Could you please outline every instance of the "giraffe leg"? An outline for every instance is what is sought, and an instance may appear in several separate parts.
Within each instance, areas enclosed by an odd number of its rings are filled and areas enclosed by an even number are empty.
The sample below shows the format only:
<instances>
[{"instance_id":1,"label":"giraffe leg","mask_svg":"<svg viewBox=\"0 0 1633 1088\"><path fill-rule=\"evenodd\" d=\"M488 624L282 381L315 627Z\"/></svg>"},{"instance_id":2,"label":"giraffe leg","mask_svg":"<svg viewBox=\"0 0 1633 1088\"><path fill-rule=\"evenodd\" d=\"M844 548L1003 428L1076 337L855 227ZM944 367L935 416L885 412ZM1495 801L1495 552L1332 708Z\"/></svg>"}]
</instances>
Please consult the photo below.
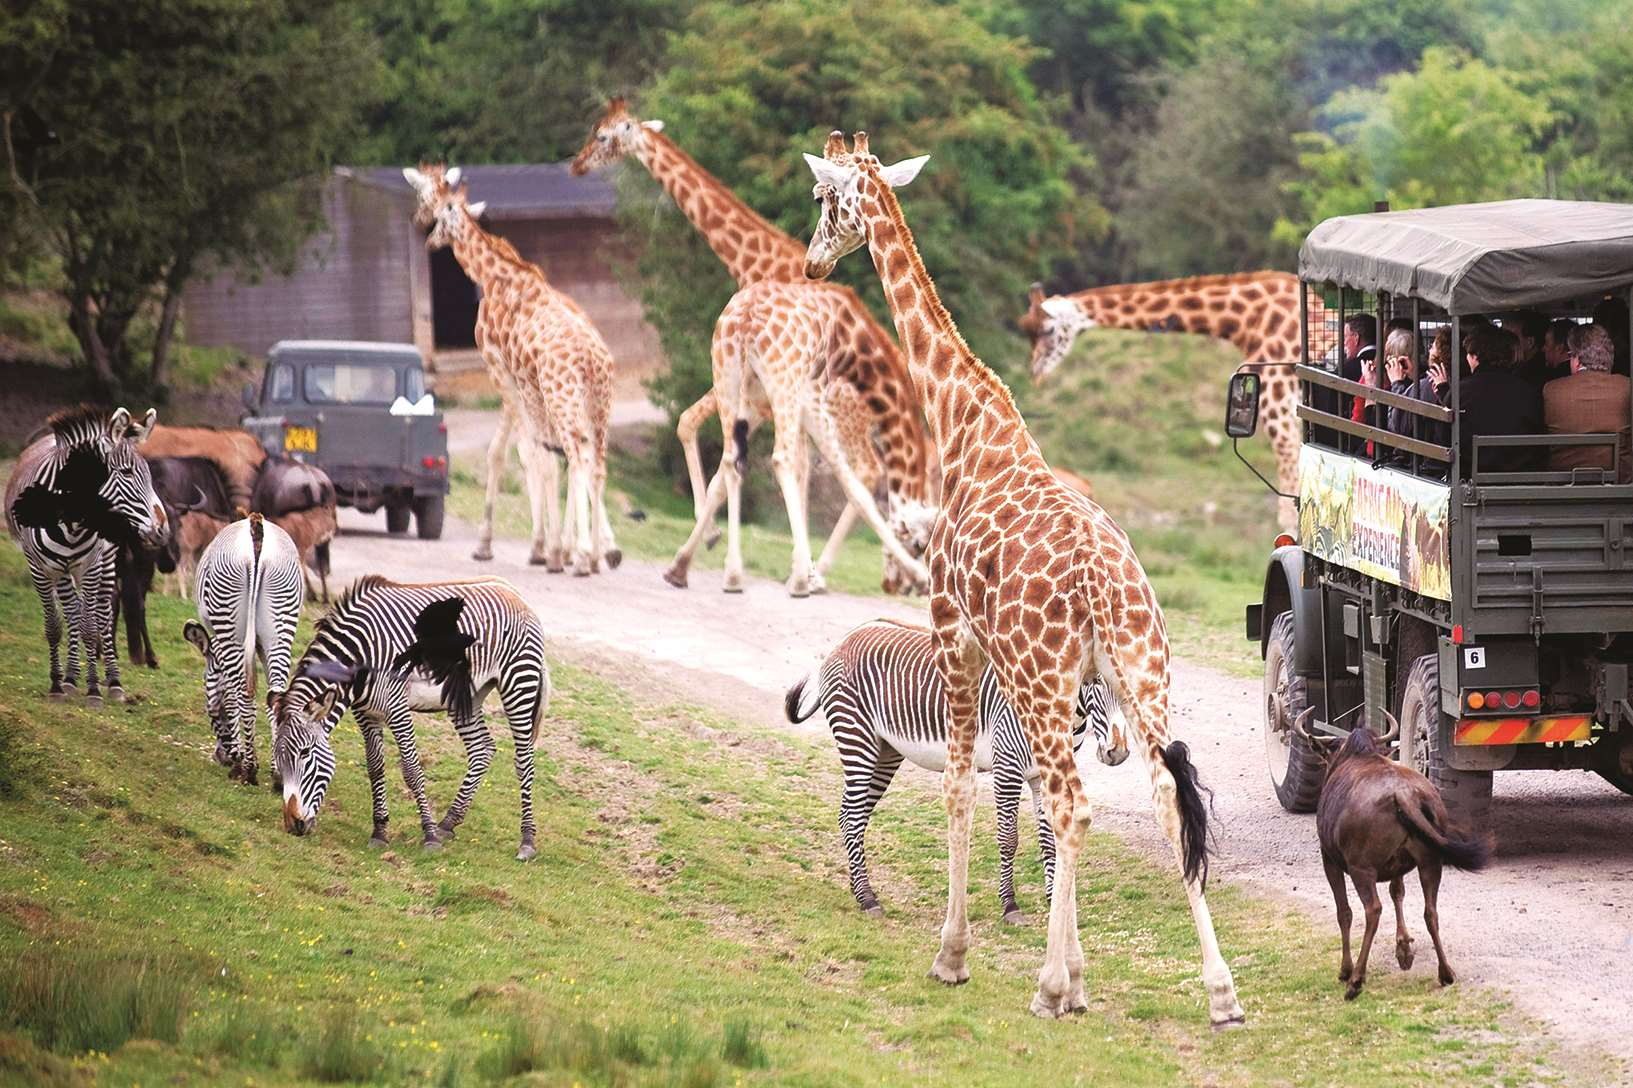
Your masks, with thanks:
<instances>
[{"instance_id":1,"label":"giraffe leg","mask_svg":"<svg viewBox=\"0 0 1633 1088\"><path fill-rule=\"evenodd\" d=\"M697 436L703 422L718 411L717 399L712 388L681 415L677 423L677 437L682 447L687 466L696 519L704 521L705 498L707 493ZM718 543L720 532L711 522L707 530L704 545L711 549Z\"/></svg>"},{"instance_id":2,"label":"giraffe leg","mask_svg":"<svg viewBox=\"0 0 1633 1088\"><path fill-rule=\"evenodd\" d=\"M607 514L605 497L608 472L604 440L597 451L592 464L591 483L592 516L594 524L595 539L593 555L597 560L604 561L609 570L618 568L622 561L622 554L616 544L614 534Z\"/></svg>"},{"instance_id":3,"label":"giraffe leg","mask_svg":"<svg viewBox=\"0 0 1633 1088\"><path fill-rule=\"evenodd\" d=\"M725 482L727 509L727 553L725 558L722 588L726 593L739 593L743 591L743 561L741 545L742 474L737 465L746 462L747 450L740 447L735 435L726 445L726 458L722 466Z\"/></svg>"},{"instance_id":4,"label":"giraffe leg","mask_svg":"<svg viewBox=\"0 0 1633 1088\"><path fill-rule=\"evenodd\" d=\"M810 596L811 559L803 490L802 466L805 437L800 425L797 408L777 412L773 422L775 433L775 447L772 457L773 469L783 495L792 537L791 572L786 584L789 595L797 598Z\"/></svg>"},{"instance_id":5,"label":"giraffe leg","mask_svg":"<svg viewBox=\"0 0 1633 1088\"><path fill-rule=\"evenodd\" d=\"M835 523L814 568L812 578L821 580L825 589L825 577L831 570L846 539L860 517L860 510L853 504L848 502Z\"/></svg>"},{"instance_id":6,"label":"giraffe leg","mask_svg":"<svg viewBox=\"0 0 1633 1088\"><path fill-rule=\"evenodd\" d=\"M948 754L942 782L944 804L948 813L949 877L948 905L939 948L929 976L947 984L960 984L969 980L966 958L971 936L967 912L968 866L975 792L974 745L978 727L980 678L983 662L978 644L959 628L956 616L936 616L933 609L936 660L946 685L948 709Z\"/></svg>"},{"instance_id":7,"label":"giraffe leg","mask_svg":"<svg viewBox=\"0 0 1633 1088\"><path fill-rule=\"evenodd\" d=\"M874 492L883 469L878 452L874 447L865 426L836 426L839 442L847 461L870 494ZM842 546L861 514L861 509L854 503L848 501L835 524L817 562L815 575L823 579L835 562ZM848 408L851 414L838 417L853 421L866 410L853 387L843 382L829 384L828 404L830 413L844 413ZM884 548L887 567L892 561L889 549Z\"/></svg>"},{"instance_id":8,"label":"giraffe leg","mask_svg":"<svg viewBox=\"0 0 1633 1088\"><path fill-rule=\"evenodd\" d=\"M1407 931L1404 909L1405 886L1403 877L1397 877L1390 881L1389 888L1393 902L1397 926L1396 949L1397 962L1402 970L1408 970L1412 965L1414 958L1411 939Z\"/></svg>"},{"instance_id":9,"label":"giraffe leg","mask_svg":"<svg viewBox=\"0 0 1633 1088\"><path fill-rule=\"evenodd\" d=\"M48 693L48 699L55 702L65 699L59 655L59 646L63 632L57 604L57 588L41 570L31 570L31 578L41 603L44 619L44 632L48 646L50 687Z\"/></svg>"},{"instance_id":10,"label":"giraffe leg","mask_svg":"<svg viewBox=\"0 0 1633 1088\"><path fill-rule=\"evenodd\" d=\"M1022 781L1019 771L1011 765L998 766L995 759L992 780L997 819L997 837L1000 860L1000 873L999 888L1004 922L1016 925L1026 921L1016 899L1014 888L1014 861L1018 846L1018 811Z\"/></svg>"},{"instance_id":11,"label":"giraffe leg","mask_svg":"<svg viewBox=\"0 0 1633 1088\"><path fill-rule=\"evenodd\" d=\"M545 448L539 452L540 485L541 495L540 504L545 520L545 541L543 564L549 573L563 573L566 568L566 556L571 543L563 539L562 489L561 484L561 461L553 450ZM570 533L570 523L566 529Z\"/></svg>"},{"instance_id":12,"label":"giraffe leg","mask_svg":"<svg viewBox=\"0 0 1633 1088\"><path fill-rule=\"evenodd\" d=\"M825 412L813 411L806 414L808 428L819 450L833 467L848 498L879 537L885 549L919 586L928 586L929 576L926 566L908 553L877 507L872 494L846 458L839 443L834 422Z\"/></svg>"},{"instance_id":13,"label":"giraffe leg","mask_svg":"<svg viewBox=\"0 0 1633 1088\"><path fill-rule=\"evenodd\" d=\"M493 559L492 545L494 513L509 441L515 422L515 408L512 399L507 397L497 426L488 446L486 473L484 514L478 530L478 544L471 557L482 562Z\"/></svg>"},{"instance_id":14,"label":"giraffe leg","mask_svg":"<svg viewBox=\"0 0 1633 1088\"><path fill-rule=\"evenodd\" d=\"M671 566L664 574L664 580L677 588L687 588L689 567L698 545L702 540L719 506L725 497L727 472L736 470L728 468L729 449L723 458L721 467L709 484L700 516L696 520L692 533L677 552Z\"/></svg>"},{"instance_id":15,"label":"giraffe leg","mask_svg":"<svg viewBox=\"0 0 1633 1088\"><path fill-rule=\"evenodd\" d=\"M573 575L583 577L593 574L599 565L592 550L591 515L591 465L593 456L586 441L569 446L568 467L568 514L573 535L571 548Z\"/></svg>"}]
</instances>

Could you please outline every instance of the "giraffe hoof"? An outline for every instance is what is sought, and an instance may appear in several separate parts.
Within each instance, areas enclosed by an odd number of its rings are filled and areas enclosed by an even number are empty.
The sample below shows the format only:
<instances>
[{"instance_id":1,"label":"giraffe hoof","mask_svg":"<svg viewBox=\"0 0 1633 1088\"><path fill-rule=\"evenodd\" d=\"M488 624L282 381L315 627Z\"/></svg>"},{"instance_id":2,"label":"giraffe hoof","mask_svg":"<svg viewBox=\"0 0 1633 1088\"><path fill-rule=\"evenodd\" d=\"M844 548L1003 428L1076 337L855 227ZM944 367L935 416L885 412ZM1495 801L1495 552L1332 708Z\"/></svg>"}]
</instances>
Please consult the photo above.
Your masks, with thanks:
<instances>
[{"instance_id":1,"label":"giraffe hoof","mask_svg":"<svg viewBox=\"0 0 1633 1088\"><path fill-rule=\"evenodd\" d=\"M535 858L537 854L535 846L530 843L524 843L519 849L516 856L517 861L526 862Z\"/></svg>"},{"instance_id":2,"label":"giraffe hoof","mask_svg":"<svg viewBox=\"0 0 1633 1088\"><path fill-rule=\"evenodd\" d=\"M623 557L621 550L615 548L608 551L605 555L605 561L606 565L609 570L616 569L621 565Z\"/></svg>"},{"instance_id":3,"label":"giraffe hoof","mask_svg":"<svg viewBox=\"0 0 1633 1088\"><path fill-rule=\"evenodd\" d=\"M493 553L491 547L486 545L481 545L471 553L471 559L478 561L491 561L493 557Z\"/></svg>"},{"instance_id":4,"label":"giraffe hoof","mask_svg":"<svg viewBox=\"0 0 1633 1088\"><path fill-rule=\"evenodd\" d=\"M1223 1020L1213 1022L1211 1026L1215 1032L1223 1032L1245 1027L1246 1022L1245 1015L1239 1014Z\"/></svg>"},{"instance_id":5,"label":"giraffe hoof","mask_svg":"<svg viewBox=\"0 0 1633 1088\"><path fill-rule=\"evenodd\" d=\"M664 572L663 579L666 583L676 588L685 589L689 586L688 574L685 569L673 567Z\"/></svg>"},{"instance_id":6,"label":"giraffe hoof","mask_svg":"<svg viewBox=\"0 0 1633 1088\"><path fill-rule=\"evenodd\" d=\"M726 593L739 594L744 592L741 573L733 575L727 575L722 584L722 591Z\"/></svg>"},{"instance_id":7,"label":"giraffe hoof","mask_svg":"<svg viewBox=\"0 0 1633 1088\"><path fill-rule=\"evenodd\" d=\"M929 977L950 986L961 985L969 981L970 975L966 964L961 959L958 963L944 962L942 954L938 954L928 974Z\"/></svg>"},{"instance_id":8,"label":"giraffe hoof","mask_svg":"<svg viewBox=\"0 0 1633 1088\"><path fill-rule=\"evenodd\" d=\"M720 530L713 530L705 537L704 544L705 548L712 551L718 544L722 536Z\"/></svg>"},{"instance_id":9,"label":"giraffe hoof","mask_svg":"<svg viewBox=\"0 0 1633 1088\"><path fill-rule=\"evenodd\" d=\"M1047 996L1040 990L1034 995L1029 1009L1033 1015L1043 1019L1059 1019L1069 1014L1072 1010L1065 994L1054 997Z\"/></svg>"},{"instance_id":10,"label":"giraffe hoof","mask_svg":"<svg viewBox=\"0 0 1633 1088\"><path fill-rule=\"evenodd\" d=\"M1030 920L1028 916L1018 908L1007 909L1002 916L1002 922L1011 925L1023 925L1028 924Z\"/></svg>"},{"instance_id":11,"label":"giraffe hoof","mask_svg":"<svg viewBox=\"0 0 1633 1088\"><path fill-rule=\"evenodd\" d=\"M791 598L798 599L808 598L811 594L811 590L809 584L805 582L791 582L788 586L788 593Z\"/></svg>"}]
</instances>

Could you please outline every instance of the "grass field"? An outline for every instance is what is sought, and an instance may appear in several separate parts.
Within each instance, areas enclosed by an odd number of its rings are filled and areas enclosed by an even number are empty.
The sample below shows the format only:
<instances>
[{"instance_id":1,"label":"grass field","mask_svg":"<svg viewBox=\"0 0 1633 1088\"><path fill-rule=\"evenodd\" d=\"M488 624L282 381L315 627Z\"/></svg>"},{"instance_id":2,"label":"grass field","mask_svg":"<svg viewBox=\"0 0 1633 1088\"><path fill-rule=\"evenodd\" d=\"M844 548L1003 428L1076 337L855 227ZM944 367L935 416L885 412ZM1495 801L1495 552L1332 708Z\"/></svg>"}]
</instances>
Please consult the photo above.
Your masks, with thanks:
<instances>
[{"instance_id":1,"label":"grass field","mask_svg":"<svg viewBox=\"0 0 1633 1088\"><path fill-rule=\"evenodd\" d=\"M368 850L369 807L360 740L349 720L336 731L338 775L314 836L284 836L269 792L232 784L208 760L196 659L178 635L189 605L155 598L151 623L164 669L126 674L135 701L100 712L47 701L38 609L15 548L0 555L0 1083L130 1085L373 1083L654 1085L1089 1084L1534 1084L1554 1081L1533 1031L1479 991L1438 989L1431 971L1379 968L1361 1001L1342 1001L1333 930L1225 886L1210 897L1249 1020L1247 1029L1216 1036L1207 1028L1194 934L1175 875L1097 834L1085 854L1080 893L1090 1011L1067 1022L1038 1022L1025 1013L1043 948L1041 925L999 925L991 809L982 806L972 867L973 981L953 991L926 980L944 893L941 807L923 780L902 782L882 806L870 841L875 880L890 916L880 923L858 915L844 885L835 819L835 761L828 747L627 691L583 671L558 666L537 781L540 858L516 864L517 803L505 742L456 844L424 854L391 756L392 848ZM465 763L444 720L418 722L433 802L446 805ZM1041 873L1030 855L1019 868L1022 901L1042 911Z\"/></svg>"}]
</instances>

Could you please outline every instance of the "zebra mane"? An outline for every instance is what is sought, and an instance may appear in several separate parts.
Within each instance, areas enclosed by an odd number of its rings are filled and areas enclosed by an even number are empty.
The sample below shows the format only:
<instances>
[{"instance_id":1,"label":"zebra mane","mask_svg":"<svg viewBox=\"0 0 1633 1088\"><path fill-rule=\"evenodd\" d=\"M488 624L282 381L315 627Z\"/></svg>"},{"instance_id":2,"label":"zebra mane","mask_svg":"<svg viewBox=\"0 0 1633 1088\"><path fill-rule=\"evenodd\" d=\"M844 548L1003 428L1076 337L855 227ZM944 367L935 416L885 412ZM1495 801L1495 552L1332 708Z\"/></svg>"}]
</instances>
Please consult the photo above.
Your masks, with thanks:
<instances>
[{"instance_id":1,"label":"zebra mane","mask_svg":"<svg viewBox=\"0 0 1633 1088\"><path fill-rule=\"evenodd\" d=\"M46 425L61 444L75 444L94 439L105 432L112 410L104 406L83 403L74 407L60 410L47 417Z\"/></svg>"},{"instance_id":2,"label":"zebra mane","mask_svg":"<svg viewBox=\"0 0 1633 1088\"><path fill-rule=\"evenodd\" d=\"M314 629L314 641L321 635L329 631L356 605L360 598L377 588L396 585L393 581L379 574L369 574L359 578L341 594L324 615L317 620Z\"/></svg>"}]
</instances>

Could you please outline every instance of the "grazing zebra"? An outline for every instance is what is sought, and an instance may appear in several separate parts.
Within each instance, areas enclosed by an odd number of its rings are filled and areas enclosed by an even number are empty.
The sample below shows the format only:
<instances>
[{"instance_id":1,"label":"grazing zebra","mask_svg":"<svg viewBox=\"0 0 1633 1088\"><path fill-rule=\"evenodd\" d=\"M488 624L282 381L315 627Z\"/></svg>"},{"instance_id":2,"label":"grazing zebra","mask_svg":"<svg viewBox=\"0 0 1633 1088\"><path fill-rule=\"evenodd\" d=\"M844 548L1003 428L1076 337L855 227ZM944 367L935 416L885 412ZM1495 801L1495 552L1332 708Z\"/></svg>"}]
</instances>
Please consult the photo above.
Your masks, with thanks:
<instances>
[{"instance_id":1,"label":"grazing zebra","mask_svg":"<svg viewBox=\"0 0 1633 1088\"><path fill-rule=\"evenodd\" d=\"M512 736L521 798L521 843L517 859L527 861L536 855L532 802L533 748L551 689L540 619L510 584L498 578L403 585L369 575L350 588L320 622L286 692L273 698L274 760L283 782L285 830L298 836L311 830L335 770L329 735L348 706L362 731L373 799L372 847L386 844L383 729L389 727L398 747L405 782L415 798L427 850L453 838L492 759L496 747L483 718L482 702L497 687ZM453 803L439 823L433 821L409 712L448 709L468 756L467 770Z\"/></svg>"},{"instance_id":2,"label":"grazing zebra","mask_svg":"<svg viewBox=\"0 0 1633 1088\"><path fill-rule=\"evenodd\" d=\"M266 672L269 697L288 688L294 634L300 618L305 577L297 546L282 529L255 513L228 525L212 540L199 561L194 586L199 620L188 620L182 633L203 655L205 706L217 739L215 761L231 768L230 776L252 785L257 782L255 667L257 656Z\"/></svg>"},{"instance_id":3,"label":"grazing zebra","mask_svg":"<svg viewBox=\"0 0 1633 1088\"><path fill-rule=\"evenodd\" d=\"M113 410L84 406L55 413L47 420L50 431L23 450L5 491L7 527L28 560L32 581L41 601L50 656L50 700L64 699L64 685L78 687L80 645L86 651L86 705L96 709L103 704L97 681L98 660L104 664L109 697L123 701L113 629L116 554L120 545L161 548L171 529L146 462L136 450L156 425L156 412L150 409L138 424L124 407ZM59 601L69 625L66 676L61 668L59 645L63 632L57 609Z\"/></svg>"},{"instance_id":4,"label":"grazing zebra","mask_svg":"<svg viewBox=\"0 0 1633 1088\"><path fill-rule=\"evenodd\" d=\"M884 913L869 882L863 840L871 815L904 758L931 771L943 770L947 745L946 704L943 684L933 662L930 632L923 628L883 619L867 622L850 631L818 667L786 693L785 710L790 722L805 721L821 706L840 754L845 779L839 820L846 847L852 893L863 910L876 916ZM1052 892L1055 854L1052 827L1041 806L1039 772L1016 716L1001 693L990 665L981 677L979 729L974 752L978 770L992 770L1001 864L1000 889L1005 921L1023 920L1014 892L1013 865L1017 844L1017 812L1023 780L1031 789L1047 890ZM1108 765L1120 764L1128 755L1120 726L1111 722L1112 699L1106 685L1097 679L1080 687L1073 746L1079 748L1091 726L1097 741L1099 759Z\"/></svg>"}]
</instances>

